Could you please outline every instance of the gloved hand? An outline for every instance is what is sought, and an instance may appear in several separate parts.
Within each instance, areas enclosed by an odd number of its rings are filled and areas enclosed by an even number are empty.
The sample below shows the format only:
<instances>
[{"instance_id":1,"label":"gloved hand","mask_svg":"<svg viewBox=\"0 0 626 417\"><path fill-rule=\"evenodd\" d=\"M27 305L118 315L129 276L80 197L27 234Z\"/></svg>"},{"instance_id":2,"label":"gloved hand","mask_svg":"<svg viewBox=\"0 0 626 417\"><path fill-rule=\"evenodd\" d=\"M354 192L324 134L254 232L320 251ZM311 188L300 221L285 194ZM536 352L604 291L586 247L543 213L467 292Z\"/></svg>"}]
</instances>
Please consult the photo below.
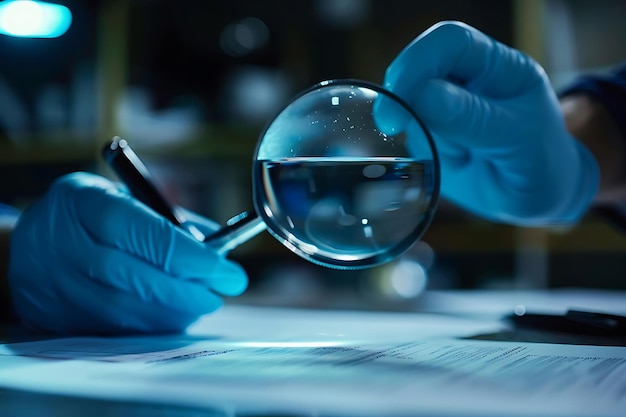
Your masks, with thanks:
<instances>
[{"instance_id":1,"label":"gloved hand","mask_svg":"<svg viewBox=\"0 0 626 417\"><path fill-rule=\"evenodd\" d=\"M488 220L526 226L566 224L578 221L588 208L598 188L599 172L595 159L587 149L568 133L559 106L558 100L543 69L529 57L492 39L475 29L459 22L441 22L419 36L402 51L387 68L384 86L405 100L432 132L440 155L442 196L468 211ZM389 114L384 114L388 129L402 129L406 122Z\"/></svg>"},{"instance_id":2,"label":"gloved hand","mask_svg":"<svg viewBox=\"0 0 626 417\"><path fill-rule=\"evenodd\" d=\"M247 276L239 265L219 256L210 248L130 196L125 188L102 177L86 173L73 173L57 179L43 197L22 213L12 234L9 267L9 281L15 310L25 325L32 329L65 334L111 334L182 331L202 315L218 309L222 303L221 295L239 295L247 287ZM204 224L194 223L205 234L218 228L205 219Z\"/></svg>"}]
</instances>

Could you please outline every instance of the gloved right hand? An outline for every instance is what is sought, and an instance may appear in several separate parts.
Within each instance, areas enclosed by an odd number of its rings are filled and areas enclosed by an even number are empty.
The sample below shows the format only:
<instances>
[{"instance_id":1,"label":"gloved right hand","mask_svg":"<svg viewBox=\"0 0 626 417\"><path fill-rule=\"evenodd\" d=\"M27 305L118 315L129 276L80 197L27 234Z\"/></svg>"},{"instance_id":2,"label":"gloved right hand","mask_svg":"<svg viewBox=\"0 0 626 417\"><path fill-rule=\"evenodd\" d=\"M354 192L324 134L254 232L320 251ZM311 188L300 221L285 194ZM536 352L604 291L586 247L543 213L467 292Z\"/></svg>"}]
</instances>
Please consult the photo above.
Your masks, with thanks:
<instances>
[{"instance_id":1,"label":"gloved right hand","mask_svg":"<svg viewBox=\"0 0 626 417\"><path fill-rule=\"evenodd\" d=\"M459 22L442 22L430 28L407 46L387 68L384 86L405 100L432 132L440 155L442 196L468 211L489 220L525 226L539 226L575 223L585 214L598 189L599 169L592 153L567 132L557 98L543 69L529 57L492 39L474 28ZM406 120L399 120L393 111L383 112L393 107L380 105L378 117L389 131L405 129ZM414 140L415 147L426 142ZM416 155L423 151L415 148Z\"/></svg>"},{"instance_id":2,"label":"gloved right hand","mask_svg":"<svg viewBox=\"0 0 626 417\"><path fill-rule=\"evenodd\" d=\"M239 265L226 259L182 229L177 227L131 196L125 188L102 177L86 173L73 173L56 180L43 197L22 213L11 236L9 279L14 309L24 324L34 330L66 334L114 334L182 331L201 316L217 309L222 305L221 295L233 296L242 293L247 285L247 276ZM206 233L217 229L207 218L195 226Z\"/></svg>"}]
</instances>

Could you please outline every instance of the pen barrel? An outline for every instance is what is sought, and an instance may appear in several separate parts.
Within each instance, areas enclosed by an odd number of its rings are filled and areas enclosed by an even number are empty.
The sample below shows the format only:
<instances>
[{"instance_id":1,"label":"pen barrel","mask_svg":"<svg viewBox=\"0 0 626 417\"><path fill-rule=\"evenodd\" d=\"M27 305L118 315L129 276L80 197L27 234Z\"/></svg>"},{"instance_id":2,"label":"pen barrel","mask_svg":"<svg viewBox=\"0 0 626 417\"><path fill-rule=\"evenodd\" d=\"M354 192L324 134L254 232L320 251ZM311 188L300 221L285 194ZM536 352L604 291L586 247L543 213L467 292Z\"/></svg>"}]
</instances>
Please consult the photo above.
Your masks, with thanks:
<instances>
[{"instance_id":1,"label":"pen barrel","mask_svg":"<svg viewBox=\"0 0 626 417\"><path fill-rule=\"evenodd\" d=\"M232 219L227 225L211 235L205 238L204 242L212 247L221 255L225 255L232 250L267 229L265 222L255 212L245 212Z\"/></svg>"},{"instance_id":2,"label":"pen barrel","mask_svg":"<svg viewBox=\"0 0 626 417\"><path fill-rule=\"evenodd\" d=\"M116 137L102 149L102 156L117 175L125 184L133 196L164 217L174 224L179 226L185 222L184 217L163 196L158 189L147 168L130 147L125 140L118 137Z\"/></svg>"},{"instance_id":3,"label":"pen barrel","mask_svg":"<svg viewBox=\"0 0 626 417\"><path fill-rule=\"evenodd\" d=\"M103 148L102 155L109 165L126 185L133 196L164 217L174 224L187 230L197 239L206 243L213 248L220 254L224 255L241 244L262 232L267 228L262 219L253 211L246 211L230 219L225 226L207 237L194 225L186 221L180 210L170 204L158 190L147 168L134 152L125 140L115 136L112 141Z\"/></svg>"}]
</instances>

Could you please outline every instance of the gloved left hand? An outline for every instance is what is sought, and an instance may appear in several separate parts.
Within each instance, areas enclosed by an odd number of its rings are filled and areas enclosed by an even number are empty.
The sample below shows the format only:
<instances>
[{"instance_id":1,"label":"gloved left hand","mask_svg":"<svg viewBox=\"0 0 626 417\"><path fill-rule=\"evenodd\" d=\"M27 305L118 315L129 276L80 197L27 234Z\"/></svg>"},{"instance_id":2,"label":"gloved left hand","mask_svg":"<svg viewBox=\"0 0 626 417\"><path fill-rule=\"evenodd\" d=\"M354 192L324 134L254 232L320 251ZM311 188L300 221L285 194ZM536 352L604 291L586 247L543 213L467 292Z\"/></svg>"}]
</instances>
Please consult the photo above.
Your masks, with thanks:
<instances>
[{"instance_id":1,"label":"gloved left hand","mask_svg":"<svg viewBox=\"0 0 626 417\"><path fill-rule=\"evenodd\" d=\"M102 177L86 173L73 173L56 180L46 194L21 215L11 237L9 281L15 311L26 326L34 330L67 334L110 334L182 331L202 315L218 309L222 304L221 295L238 296L247 287L247 277L241 266L224 258L181 228L177 227L131 196L125 188ZM208 219L194 225L206 233L216 229Z\"/></svg>"}]
</instances>

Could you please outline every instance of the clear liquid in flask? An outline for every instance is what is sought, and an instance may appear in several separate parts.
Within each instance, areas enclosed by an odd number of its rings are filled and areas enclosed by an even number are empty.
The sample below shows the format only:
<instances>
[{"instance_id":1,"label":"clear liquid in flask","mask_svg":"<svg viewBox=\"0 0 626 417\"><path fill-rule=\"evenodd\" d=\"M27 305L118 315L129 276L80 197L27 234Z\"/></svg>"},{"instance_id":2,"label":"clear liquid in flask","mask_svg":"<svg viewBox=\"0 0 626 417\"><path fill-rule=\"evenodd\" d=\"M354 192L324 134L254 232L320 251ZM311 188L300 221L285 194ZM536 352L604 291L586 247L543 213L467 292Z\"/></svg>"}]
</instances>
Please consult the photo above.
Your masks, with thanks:
<instances>
[{"instance_id":1,"label":"clear liquid in flask","mask_svg":"<svg viewBox=\"0 0 626 417\"><path fill-rule=\"evenodd\" d=\"M394 248L404 246L407 240L414 240L423 230L423 219L432 208L434 175L432 161L422 161L410 158L386 157L347 158L343 157L298 157L272 160L257 160L255 166L255 199L260 214L276 226L271 232L287 245L291 245L315 259L332 259L348 262L394 253Z\"/></svg>"}]
</instances>

